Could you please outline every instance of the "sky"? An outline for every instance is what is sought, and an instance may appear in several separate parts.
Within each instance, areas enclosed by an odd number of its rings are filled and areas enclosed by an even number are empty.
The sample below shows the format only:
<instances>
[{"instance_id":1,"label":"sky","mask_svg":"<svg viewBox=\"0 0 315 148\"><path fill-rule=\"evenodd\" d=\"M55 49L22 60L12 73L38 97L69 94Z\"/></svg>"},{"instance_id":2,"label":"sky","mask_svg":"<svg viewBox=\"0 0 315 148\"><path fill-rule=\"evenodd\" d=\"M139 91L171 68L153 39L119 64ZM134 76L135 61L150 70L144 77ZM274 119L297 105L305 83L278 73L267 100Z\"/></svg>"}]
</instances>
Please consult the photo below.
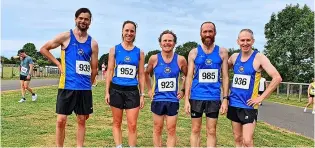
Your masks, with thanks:
<instances>
[{"instance_id":1,"label":"sky","mask_svg":"<svg viewBox=\"0 0 315 148\"><path fill-rule=\"evenodd\" d=\"M236 42L237 36L240 30L245 28L249 28L253 30L255 39L254 47L262 51L266 42L264 34L264 25L269 22L272 13L277 13L283 9L289 4L300 4L300 6L307 5L314 11L314 0L247 0L26 0L1 0L1 55L8 57L16 55L18 50L22 48L25 43L34 43L38 51L48 40L52 39L58 34L67 31L75 27L74 16L76 10L82 7L90 8L92 15L92 21L88 33L99 43L99 57L104 54L108 53L109 49L117 44L121 43L121 31L123 22L127 20L135 21L138 25L135 45L141 49L146 53L151 50L160 49L158 39L160 33L167 29L172 31L177 35L178 41L176 46L189 41L194 41L201 44L200 35L200 25L206 21L211 21L215 23L217 28L216 44L222 47L229 48L239 48ZM52 51L54 56L60 57L60 46Z\"/></svg>"}]
</instances>

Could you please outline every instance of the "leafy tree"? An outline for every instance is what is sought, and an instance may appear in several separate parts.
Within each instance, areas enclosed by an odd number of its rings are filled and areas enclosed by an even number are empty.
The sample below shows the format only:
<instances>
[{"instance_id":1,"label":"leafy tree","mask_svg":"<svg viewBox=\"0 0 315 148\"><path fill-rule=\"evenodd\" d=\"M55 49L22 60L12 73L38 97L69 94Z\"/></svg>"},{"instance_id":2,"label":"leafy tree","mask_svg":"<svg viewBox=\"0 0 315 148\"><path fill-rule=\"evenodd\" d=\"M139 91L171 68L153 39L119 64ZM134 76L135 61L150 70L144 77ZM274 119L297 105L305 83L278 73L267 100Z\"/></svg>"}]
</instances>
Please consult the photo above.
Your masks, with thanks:
<instances>
[{"instance_id":1,"label":"leafy tree","mask_svg":"<svg viewBox=\"0 0 315 148\"><path fill-rule=\"evenodd\" d=\"M3 56L1 56L1 63L4 64L11 64L11 60Z\"/></svg>"},{"instance_id":2,"label":"leafy tree","mask_svg":"<svg viewBox=\"0 0 315 148\"><path fill-rule=\"evenodd\" d=\"M26 43L23 47L22 49L24 49L27 55L31 56L31 57L36 59L37 55L37 51L35 45L32 43Z\"/></svg>"},{"instance_id":3,"label":"leafy tree","mask_svg":"<svg viewBox=\"0 0 315 148\"><path fill-rule=\"evenodd\" d=\"M151 56L161 52L160 50L152 50L154 51L149 51L145 56L145 63L148 63L148 61Z\"/></svg>"},{"instance_id":4,"label":"leafy tree","mask_svg":"<svg viewBox=\"0 0 315 148\"><path fill-rule=\"evenodd\" d=\"M309 82L314 75L314 12L308 6L304 5L301 9L298 3L297 5L287 5L283 10L276 14L274 13L272 14L269 22L265 26L265 37L267 40L264 51L266 55L275 66L281 75L282 75L283 81L302 82Z\"/></svg>"},{"instance_id":5,"label":"leafy tree","mask_svg":"<svg viewBox=\"0 0 315 148\"><path fill-rule=\"evenodd\" d=\"M101 66L104 62L106 66L107 64L108 66L108 59L109 53L105 54L103 54L100 58L98 64L99 69L101 69Z\"/></svg>"},{"instance_id":6,"label":"leafy tree","mask_svg":"<svg viewBox=\"0 0 315 148\"><path fill-rule=\"evenodd\" d=\"M180 45L175 48L175 53L176 53L185 57L187 61L188 59L188 55L189 53L192 49L197 47L198 45L198 43L193 41L188 41L190 42L187 42L182 45Z\"/></svg>"}]
</instances>

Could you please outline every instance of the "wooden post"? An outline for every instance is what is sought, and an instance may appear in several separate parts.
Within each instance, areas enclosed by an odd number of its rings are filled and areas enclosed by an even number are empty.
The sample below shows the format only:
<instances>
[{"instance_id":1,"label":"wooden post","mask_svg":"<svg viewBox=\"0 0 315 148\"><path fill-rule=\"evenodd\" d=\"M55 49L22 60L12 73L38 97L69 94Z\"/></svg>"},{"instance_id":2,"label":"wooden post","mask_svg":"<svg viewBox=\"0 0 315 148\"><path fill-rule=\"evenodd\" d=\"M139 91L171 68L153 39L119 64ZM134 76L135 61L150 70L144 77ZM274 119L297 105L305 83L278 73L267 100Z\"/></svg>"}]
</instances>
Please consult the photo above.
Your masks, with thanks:
<instances>
[{"instance_id":1,"label":"wooden post","mask_svg":"<svg viewBox=\"0 0 315 148\"><path fill-rule=\"evenodd\" d=\"M11 71L11 78L13 78L13 72L14 74L13 68L15 67L10 67L12 68Z\"/></svg>"},{"instance_id":2,"label":"wooden post","mask_svg":"<svg viewBox=\"0 0 315 148\"><path fill-rule=\"evenodd\" d=\"M302 89L302 85L300 85L299 90L299 102L301 102Z\"/></svg>"},{"instance_id":3,"label":"wooden post","mask_svg":"<svg viewBox=\"0 0 315 148\"><path fill-rule=\"evenodd\" d=\"M278 85L277 88L277 97L279 94L279 90L280 92L279 87L281 85Z\"/></svg>"},{"instance_id":4,"label":"wooden post","mask_svg":"<svg viewBox=\"0 0 315 148\"><path fill-rule=\"evenodd\" d=\"M290 89L290 85L291 84L287 83L287 99L289 99Z\"/></svg>"},{"instance_id":5,"label":"wooden post","mask_svg":"<svg viewBox=\"0 0 315 148\"><path fill-rule=\"evenodd\" d=\"M3 73L4 67L3 66L5 65L2 65L1 68L1 78L3 78L3 75L4 71Z\"/></svg>"}]
</instances>

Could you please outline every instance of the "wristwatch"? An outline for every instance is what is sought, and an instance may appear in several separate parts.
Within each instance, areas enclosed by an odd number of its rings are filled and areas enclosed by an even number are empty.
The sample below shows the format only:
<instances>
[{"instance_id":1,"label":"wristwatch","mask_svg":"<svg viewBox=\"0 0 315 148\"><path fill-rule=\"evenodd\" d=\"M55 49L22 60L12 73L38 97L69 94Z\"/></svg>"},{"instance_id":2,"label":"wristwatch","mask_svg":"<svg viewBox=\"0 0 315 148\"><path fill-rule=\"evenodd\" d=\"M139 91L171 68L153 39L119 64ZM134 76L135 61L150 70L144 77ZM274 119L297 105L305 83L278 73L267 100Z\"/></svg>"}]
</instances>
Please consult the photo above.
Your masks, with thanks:
<instances>
[{"instance_id":1,"label":"wristwatch","mask_svg":"<svg viewBox=\"0 0 315 148\"><path fill-rule=\"evenodd\" d=\"M223 99L225 99L229 100L229 96L224 96Z\"/></svg>"},{"instance_id":2,"label":"wristwatch","mask_svg":"<svg viewBox=\"0 0 315 148\"><path fill-rule=\"evenodd\" d=\"M145 94L143 93L138 94L141 96L145 96Z\"/></svg>"}]
</instances>

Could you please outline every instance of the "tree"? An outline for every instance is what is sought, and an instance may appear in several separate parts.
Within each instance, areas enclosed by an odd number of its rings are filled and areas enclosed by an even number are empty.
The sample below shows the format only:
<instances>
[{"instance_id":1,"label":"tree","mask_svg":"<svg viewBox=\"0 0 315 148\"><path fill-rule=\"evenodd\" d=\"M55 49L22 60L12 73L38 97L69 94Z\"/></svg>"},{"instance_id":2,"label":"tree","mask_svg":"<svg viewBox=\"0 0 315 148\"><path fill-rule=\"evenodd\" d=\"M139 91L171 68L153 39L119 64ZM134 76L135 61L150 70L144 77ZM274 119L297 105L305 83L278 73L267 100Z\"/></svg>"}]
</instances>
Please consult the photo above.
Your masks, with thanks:
<instances>
[{"instance_id":1,"label":"tree","mask_svg":"<svg viewBox=\"0 0 315 148\"><path fill-rule=\"evenodd\" d=\"M152 50L154 51L149 51L145 56L145 63L148 63L148 61L151 56L161 52L160 50Z\"/></svg>"},{"instance_id":2,"label":"tree","mask_svg":"<svg viewBox=\"0 0 315 148\"><path fill-rule=\"evenodd\" d=\"M309 82L314 75L314 20L314 12L306 5L301 9L298 4L294 6L292 5L287 5L283 10L276 14L274 13L272 14L269 22L265 26L265 37L267 40L264 51L266 55L275 66L281 75L282 75L283 81L302 82Z\"/></svg>"},{"instance_id":3,"label":"tree","mask_svg":"<svg viewBox=\"0 0 315 148\"><path fill-rule=\"evenodd\" d=\"M35 59L37 56L37 51L35 45L32 43L27 43L23 46L22 50L23 48L27 55L28 55Z\"/></svg>"},{"instance_id":4,"label":"tree","mask_svg":"<svg viewBox=\"0 0 315 148\"><path fill-rule=\"evenodd\" d=\"M104 62L106 66L107 64L108 66L108 59L109 53L105 54L103 54L100 58L98 64L99 69L101 69L101 66Z\"/></svg>"},{"instance_id":5,"label":"tree","mask_svg":"<svg viewBox=\"0 0 315 148\"><path fill-rule=\"evenodd\" d=\"M11 60L3 56L1 56L1 63L4 64L11 64Z\"/></svg>"},{"instance_id":6,"label":"tree","mask_svg":"<svg viewBox=\"0 0 315 148\"><path fill-rule=\"evenodd\" d=\"M235 53L238 53L242 50L238 49L230 48L229 47L228 52L229 57Z\"/></svg>"},{"instance_id":7,"label":"tree","mask_svg":"<svg viewBox=\"0 0 315 148\"><path fill-rule=\"evenodd\" d=\"M185 57L187 61L188 59L188 55L189 53L192 49L197 47L198 45L198 43L193 41L188 41L190 42L187 42L182 45L180 45L175 48L175 53L176 53Z\"/></svg>"}]
</instances>

